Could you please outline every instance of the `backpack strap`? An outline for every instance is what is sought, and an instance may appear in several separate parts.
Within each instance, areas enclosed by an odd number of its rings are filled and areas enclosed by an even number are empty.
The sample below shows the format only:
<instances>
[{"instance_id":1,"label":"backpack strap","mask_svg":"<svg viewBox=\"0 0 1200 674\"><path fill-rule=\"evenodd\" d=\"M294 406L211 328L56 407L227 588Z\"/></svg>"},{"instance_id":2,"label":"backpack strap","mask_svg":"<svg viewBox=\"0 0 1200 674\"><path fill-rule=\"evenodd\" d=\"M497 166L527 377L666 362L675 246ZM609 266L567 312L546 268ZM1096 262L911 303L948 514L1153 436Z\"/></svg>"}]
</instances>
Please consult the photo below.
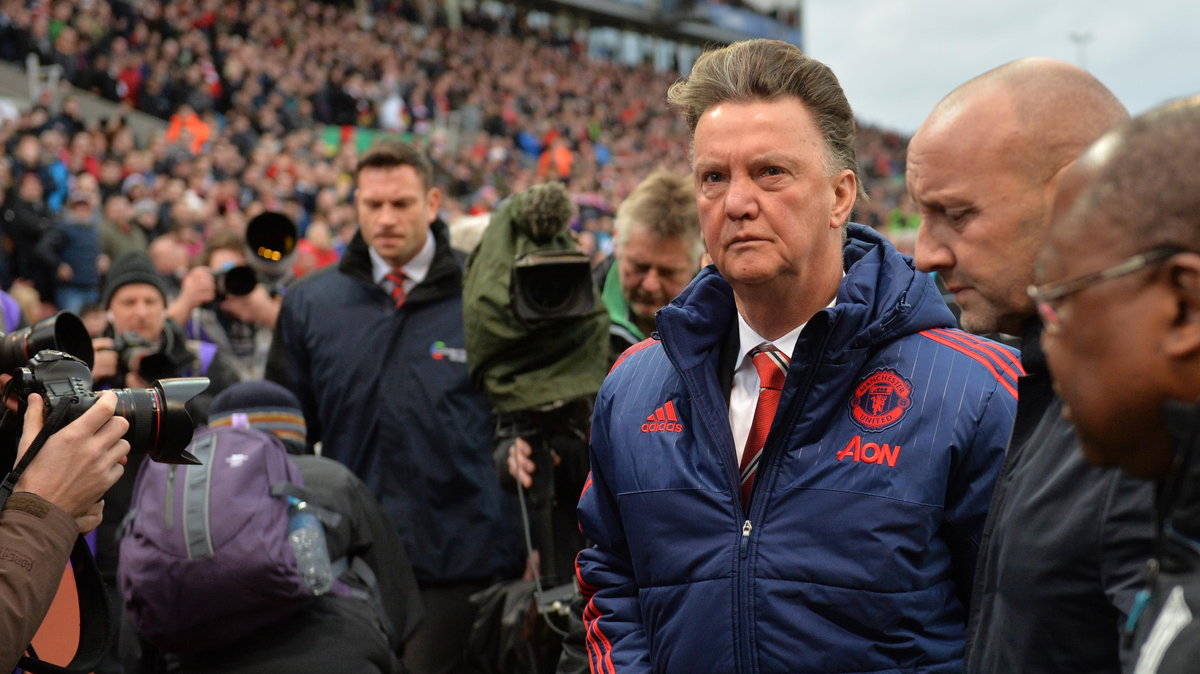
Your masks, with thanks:
<instances>
[{"instance_id":1,"label":"backpack strap","mask_svg":"<svg viewBox=\"0 0 1200 674\"><path fill-rule=\"evenodd\" d=\"M183 515L182 520L189 559L209 557L213 554L213 546L211 534L211 524L208 514L208 503L213 466L212 457L216 448L216 435L211 433L194 440L192 447L192 451L202 465L189 466L185 477L183 499Z\"/></svg>"},{"instance_id":2,"label":"backpack strap","mask_svg":"<svg viewBox=\"0 0 1200 674\"><path fill-rule=\"evenodd\" d=\"M355 556L348 567L366 584L368 590L366 599L374 610L387 637L390 642L395 633L395 628L384 605L377 578L370 566L362 557Z\"/></svg>"}]
</instances>

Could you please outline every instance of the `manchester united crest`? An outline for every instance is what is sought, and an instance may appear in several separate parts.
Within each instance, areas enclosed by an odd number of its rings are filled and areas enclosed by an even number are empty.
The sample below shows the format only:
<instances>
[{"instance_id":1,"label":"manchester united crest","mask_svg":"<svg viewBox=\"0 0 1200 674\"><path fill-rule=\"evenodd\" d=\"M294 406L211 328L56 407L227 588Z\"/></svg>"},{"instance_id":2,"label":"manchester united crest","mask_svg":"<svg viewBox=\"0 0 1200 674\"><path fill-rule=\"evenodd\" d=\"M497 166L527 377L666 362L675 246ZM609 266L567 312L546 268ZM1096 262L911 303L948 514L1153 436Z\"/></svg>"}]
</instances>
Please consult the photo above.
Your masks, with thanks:
<instances>
[{"instance_id":1,"label":"manchester united crest","mask_svg":"<svg viewBox=\"0 0 1200 674\"><path fill-rule=\"evenodd\" d=\"M891 426L901 420L911 406L912 384L893 369L880 369L872 373L859 382L849 403L849 411L851 418L859 427L868 432L877 432Z\"/></svg>"}]
</instances>

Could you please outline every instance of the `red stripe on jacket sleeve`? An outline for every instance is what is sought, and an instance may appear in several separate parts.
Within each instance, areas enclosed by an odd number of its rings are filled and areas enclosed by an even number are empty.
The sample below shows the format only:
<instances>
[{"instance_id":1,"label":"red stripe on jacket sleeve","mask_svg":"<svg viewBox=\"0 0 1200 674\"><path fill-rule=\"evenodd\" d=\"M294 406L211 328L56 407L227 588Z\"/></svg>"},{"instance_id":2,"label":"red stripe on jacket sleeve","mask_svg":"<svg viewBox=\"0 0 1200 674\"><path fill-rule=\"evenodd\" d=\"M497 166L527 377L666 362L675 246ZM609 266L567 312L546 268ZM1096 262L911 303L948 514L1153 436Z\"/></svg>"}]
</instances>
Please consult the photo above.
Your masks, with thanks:
<instances>
[{"instance_id":1,"label":"red stripe on jacket sleeve","mask_svg":"<svg viewBox=\"0 0 1200 674\"><path fill-rule=\"evenodd\" d=\"M594 596L585 608L583 618L586 628L586 641L589 654L589 663L593 672L600 672L604 674L617 674L612 659L612 646L610 641L603 633L599 626L600 612L595 606Z\"/></svg>"},{"instance_id":2,"label":"red stripe on jacket sleeve","mask_svg":"<svg viewBox=\"0 0 1200 674\"><path fill-rule=\"evenodd\" d=\"M964 344L973 345L980 351L990 355L1003 371L1015 381L1025 374L1024 370L1018 358L1007 349L993 341L959 330L936 329L932 331Z\"/></svg>"},{"instance_id":3,"label":"red stripe on jacket sleeve","mask_svg":"<svg viewBox=\"0 0 1200 674\"><path fill-rule=\"evenodd\" d=\"M618 358L610 369L610 373L628 357L650 346L659 340L650 338L633 345L624 351Z\"/></svg>"},{"instance_id":4,"label":"red stripe on jacket sleeve","mask_svg":"<svg viewBox=\"0 0 1200 674\"><path fill-rule=\"evenodd\" d=\"M951 348L970 357L983 365L1015 400L1018 396L1017 391L1013 384L996 370L992 362L986 355L979 353L967 346L937 334L932 331L921 331L921 335L943 345Z\"/></svg>"}]
</instances>

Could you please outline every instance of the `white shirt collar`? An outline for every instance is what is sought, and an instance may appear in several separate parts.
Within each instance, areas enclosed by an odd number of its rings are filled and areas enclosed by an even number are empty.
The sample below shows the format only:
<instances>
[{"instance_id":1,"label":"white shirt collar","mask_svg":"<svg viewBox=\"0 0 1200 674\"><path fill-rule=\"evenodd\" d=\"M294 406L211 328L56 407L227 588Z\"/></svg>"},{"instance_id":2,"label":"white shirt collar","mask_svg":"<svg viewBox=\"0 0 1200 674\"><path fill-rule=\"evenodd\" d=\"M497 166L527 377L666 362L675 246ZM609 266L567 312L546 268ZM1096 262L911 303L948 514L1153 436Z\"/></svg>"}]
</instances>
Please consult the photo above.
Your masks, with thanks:
<instances>
[{"instance_id":1,"label":"white shirt collar","mask_svg":"<svg viewBox=\"0 0 1200 674\"><path fill-rule=\"evenodd\" d=\"M427 235L425 244L420 251L401 268L405 275L405 291L410 290L425 279L431 266L434 257L436 246L433 233L431 230ZM369 256L372 263L373 279L378 284L383 283L386 277L393 269L391 265L385 261L373 247L369 247Z\"/></svg>"},{"instance_id":2,"label":"white shirt collar","mask_svg":"<svg viewBox=\"0 0 1200 674\"><path fill-rule=\"evenodd\" d=\"M735 363L735 372L748 365L750 351L756 347L766 344L772 344L790 359L793 354L799 335L808 322L803 323L776 340L767 340L750 327L742 315L737 313L740 356ZM832 308L837 302L836 292L834 297L826 308Z\"/></svg>"},{"instance_id":3,"label":"white shirt collar","mask_svg":"<svg viewBox=\"0 0 1200 674\"><path fill-rule=\"evenodd\" d=\"M749 359L749 352L756 347L766 344L772 344L790 359L793 353L795 345L801 332L808 322L802 324L776 340L767 340L750 327L743 317L739 313L737 317L738 321L739 349L740 354L735 366L735 371L742 368Z\"/></svg>"}]
</instances>

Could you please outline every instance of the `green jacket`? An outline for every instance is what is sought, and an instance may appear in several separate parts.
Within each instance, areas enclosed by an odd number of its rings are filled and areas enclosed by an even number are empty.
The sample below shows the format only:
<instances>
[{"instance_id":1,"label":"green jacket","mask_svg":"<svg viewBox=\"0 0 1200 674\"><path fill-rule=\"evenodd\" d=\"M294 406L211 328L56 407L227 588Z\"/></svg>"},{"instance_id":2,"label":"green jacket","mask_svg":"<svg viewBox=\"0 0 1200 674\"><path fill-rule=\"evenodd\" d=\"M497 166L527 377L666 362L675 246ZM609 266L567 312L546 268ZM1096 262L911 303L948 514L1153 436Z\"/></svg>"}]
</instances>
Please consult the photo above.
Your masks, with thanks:
<instances>
[{"instance_id":1,"label":"green jacket","mask_svg":"<svg viewBox=\"0 0 1200 674\"><path fill-rule=\"evenodd\" d=\"M524 219L533 199L531 192L543 186L536 186L506 200L493 216L478 246L468 261L464 290L464 321L469 374L473 383L485 392L497 413L534 409L554 402L595 394L608 371L607 331L609 323L599 297L593 287L594 307L589 314L581 318L550 320L527 324L515 316L510 296L513 263L517 258L534 251L578 250L563 221L561 230L539 242L534 240Z\"/></svg>"},{"instance_id":2,"label":"green jacket","mask_svg":"<svg viewBox=\"0 0 1200 674\"><path fill-rule=\"evenodd\" d=\"M603 280L602 300L608 313L611 323L610 332L614 346L624 341L624 345L617 351L617 355L625 349L647 338L633 321L631 311L627 301L624 297L620 283L617 267L619 263L614 258Z\"/></svg>"}]
</instances>

